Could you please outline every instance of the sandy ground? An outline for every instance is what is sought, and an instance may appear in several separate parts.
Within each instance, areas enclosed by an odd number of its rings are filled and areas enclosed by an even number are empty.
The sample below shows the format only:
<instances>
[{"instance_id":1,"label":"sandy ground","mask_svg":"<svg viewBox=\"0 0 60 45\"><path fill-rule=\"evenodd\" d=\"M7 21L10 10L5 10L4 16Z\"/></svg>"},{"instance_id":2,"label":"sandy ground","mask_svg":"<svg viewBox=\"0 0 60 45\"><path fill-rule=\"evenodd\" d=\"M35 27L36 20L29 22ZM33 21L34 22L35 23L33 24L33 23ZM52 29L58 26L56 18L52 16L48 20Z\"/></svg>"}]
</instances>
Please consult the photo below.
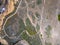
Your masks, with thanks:
<instances>
[{"instance_id":1,"label":"sandy ground","mask_svg":"<svg viewBox=\"0 0 60 45\"><path fill-rule=\"evenodd\" d=\"M0 39L0 42L5 45L8 45L7 41L3 39Z\"/></svg>"},{"instance_id":2,"label":"sandy ground","mask_svg":"<svg viewBox=\"0 0 60 45\"><path fill-rule=\"evenodd\" d=\"M0 16L0 31L1 29L1 25L3 24L3 20L5 17L7 15L13 11L14 9L14 4L13 0L11 0L8 5L7 7L8 7L6 11L2 14Z\"/></svg>"}]
</instances>

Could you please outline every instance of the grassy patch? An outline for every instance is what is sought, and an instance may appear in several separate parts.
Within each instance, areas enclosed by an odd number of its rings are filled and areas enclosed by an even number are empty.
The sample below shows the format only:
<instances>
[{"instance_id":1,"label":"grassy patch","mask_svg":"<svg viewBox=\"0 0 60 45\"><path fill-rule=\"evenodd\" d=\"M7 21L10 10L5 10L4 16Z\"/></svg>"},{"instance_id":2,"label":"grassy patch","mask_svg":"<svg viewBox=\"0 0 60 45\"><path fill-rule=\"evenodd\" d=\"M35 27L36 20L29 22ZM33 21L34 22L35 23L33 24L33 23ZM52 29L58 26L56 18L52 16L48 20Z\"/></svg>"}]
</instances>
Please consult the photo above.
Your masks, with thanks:
<instances>
[{"instance_id":1,"label":"grassy patch","mask_svg":"<svg viewBox=\"0 0 60 45\"><path fill-rule=\"evenodd\" d=\"M25 31L23 34L22 32L21 38L27 40L30 38L26 33Z\"/></svg>"},{"instance_id":2,"label":"grassy patch","mask_svg":"<svg viewBox=\"0 0 60 45\"><path fill-rule=\"evenodd\" d=\"M20 17L19 22L19 31L20 33L25 30L25 25L22 19Z\"/></svg>"},{"instance_id":3,"label":"grassy patch","mask_svg":"<svg viewBox=\"0 0 60 45\"><path fill-rule=\"evenodd\" d=\"M35 35L33 38L28 36L25 31L23 34L22 32L21 38L22 38L27 41L30 45L42 45L42 43L38 35Z\"/></svg>"},{"instance_id":4,"label":"grassy patch","mask_svg":"<svg viewBox=\"0 0 60 45\"><path fill-rule=\"evenodd\" d=\"M30 27L26 26L26 30L28 31L30 35L35 35L36 33L35 28L34 27Z\"/></svg>"},{"instance_id":5,"label":"grassy patch","mask_svg":"<svg viewBox=\"0 0 60 45\"><path fill-rule=\"evenodd\" d=\"M32 35L36 34L35 28L31 23L29 19L27 17L26 22L26 30L30 33L28 34Z\"/></svg>"},{"instance_id":6,"label":"grassy patch","mask_svg":"<svg viewBox=\"0 0 60 45\"><path fill-rule=\"evenodd\" d=\"M34 21L35 20L35 16L33 14L32 16L32 20Z\"/></svg>"},{"instance_id":7,"label":"grassy patch","mask_svg":"<svg viewBox=\"0 0 60 45\"><path fill-rule=\"evenodd\" d=\"M46 29L46 33L49 38L51 34L50 32L52 28L49 24L45 29Z\"/></svg>"},{"instance_id":8,"label":"grassy patch","mask_svg":"<svg viewBox=\"0 0 60 45\"><path fill-rule=\"evenodd\" d=\"M39 5L42 3L42 0L38 0L36 1L38 6Z\"/></svg>"},{"instance_id":9,"label":"grassy patch","mask_svg":"<svg viewBox=\"0 0 60 45\"><path fill-rule=\"evenodd\" d=\"M37 23L36 28L38 31L40 28L40 27Z\"/></svg>"}]
</instances>

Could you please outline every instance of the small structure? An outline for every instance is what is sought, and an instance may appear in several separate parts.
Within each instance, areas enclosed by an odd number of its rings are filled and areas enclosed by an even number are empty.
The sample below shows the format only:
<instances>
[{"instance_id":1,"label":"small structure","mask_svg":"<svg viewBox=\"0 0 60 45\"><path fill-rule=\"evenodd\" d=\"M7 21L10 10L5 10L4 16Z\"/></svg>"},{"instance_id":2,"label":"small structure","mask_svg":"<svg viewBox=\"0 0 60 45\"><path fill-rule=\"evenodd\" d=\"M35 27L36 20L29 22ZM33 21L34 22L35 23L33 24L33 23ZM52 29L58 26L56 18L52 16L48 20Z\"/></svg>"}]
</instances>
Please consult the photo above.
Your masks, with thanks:
<instances>
[{"instance_id":1,"label":"small structure","mask_svg":"<svg viewBox=\"0 0 60 45\"><path fill-rule=\"evenodd\" d=\"M0 15L2 13L6 10L6 6L8 2L8 0L0 0Z\"/></svg>"},{"instance_id":2,"label":"small structure","mask_svg":"<svg viewBox=\"0 0 60 45\"><path fill-rule=\"evenodd\" d=\"M3 13L5 11L5 7L1 8L0 9L0 13Z\"/></svg>"}]
</instances>

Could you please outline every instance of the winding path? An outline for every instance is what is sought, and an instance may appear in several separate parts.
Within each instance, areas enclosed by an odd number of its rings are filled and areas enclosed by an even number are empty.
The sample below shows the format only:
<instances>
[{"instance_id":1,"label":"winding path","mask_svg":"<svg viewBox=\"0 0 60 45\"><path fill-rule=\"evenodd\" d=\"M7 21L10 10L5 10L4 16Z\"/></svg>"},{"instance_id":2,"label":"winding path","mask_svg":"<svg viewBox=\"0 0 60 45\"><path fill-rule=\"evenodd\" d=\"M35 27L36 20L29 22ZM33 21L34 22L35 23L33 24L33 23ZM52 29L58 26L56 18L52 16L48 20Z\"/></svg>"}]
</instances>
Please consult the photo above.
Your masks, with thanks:
<instances>
[{"instance_id":1,"label":"winding path","mask_svg":"<svg viewBox=\"0 0 60 45\"><path fill-rule=\"evenodd\" d=\"M19 8L22 0L19 2L19 4L15 12L16 13L14 13L6 19L4 24L2 30L4 30L5 36L2 37L8 36L10 38L7 33L6 33L4 28L6 23L8 20L9 19L13 16L15 15Z\"/></svg>"}]
</instances>

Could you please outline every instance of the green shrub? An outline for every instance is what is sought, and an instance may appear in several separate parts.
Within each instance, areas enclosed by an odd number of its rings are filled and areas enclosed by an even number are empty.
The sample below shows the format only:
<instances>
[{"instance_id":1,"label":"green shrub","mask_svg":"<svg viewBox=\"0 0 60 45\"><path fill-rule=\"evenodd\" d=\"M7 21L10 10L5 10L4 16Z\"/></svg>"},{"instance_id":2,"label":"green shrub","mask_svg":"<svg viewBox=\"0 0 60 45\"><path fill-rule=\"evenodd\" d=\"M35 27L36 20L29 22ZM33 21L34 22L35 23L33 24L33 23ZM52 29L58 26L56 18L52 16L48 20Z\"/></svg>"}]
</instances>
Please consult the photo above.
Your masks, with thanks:
<instances>
[{"instance_id":1,"label":"green shrub","mask_svg":"<svg viewBox=\"0 0 60 45\"><path fill-rule=\"evenodd\" d=\"M26 30L30 33L28 34L32 35L36 34L35 28L31 23L28 17L26 20Z\"/></svg>"},{"instance_id":2,"label":"green shrub","mask_svg":"<svg viewBox=\"0 0 60 45\"><path fill-rule=\"evenodd\" d=\"M58 14L58 21L60 21L60 14Z\"/></svg>"},{"instance_id":3,"label":"green shrub","mask_svg":"<svg viewBox=\"0 0 60 45\"><path fill-rule=\"evenodd\" d=\"M42 2L42 0L37 0L37 5L40 5Z\"/></svg>"}]
</instances>

